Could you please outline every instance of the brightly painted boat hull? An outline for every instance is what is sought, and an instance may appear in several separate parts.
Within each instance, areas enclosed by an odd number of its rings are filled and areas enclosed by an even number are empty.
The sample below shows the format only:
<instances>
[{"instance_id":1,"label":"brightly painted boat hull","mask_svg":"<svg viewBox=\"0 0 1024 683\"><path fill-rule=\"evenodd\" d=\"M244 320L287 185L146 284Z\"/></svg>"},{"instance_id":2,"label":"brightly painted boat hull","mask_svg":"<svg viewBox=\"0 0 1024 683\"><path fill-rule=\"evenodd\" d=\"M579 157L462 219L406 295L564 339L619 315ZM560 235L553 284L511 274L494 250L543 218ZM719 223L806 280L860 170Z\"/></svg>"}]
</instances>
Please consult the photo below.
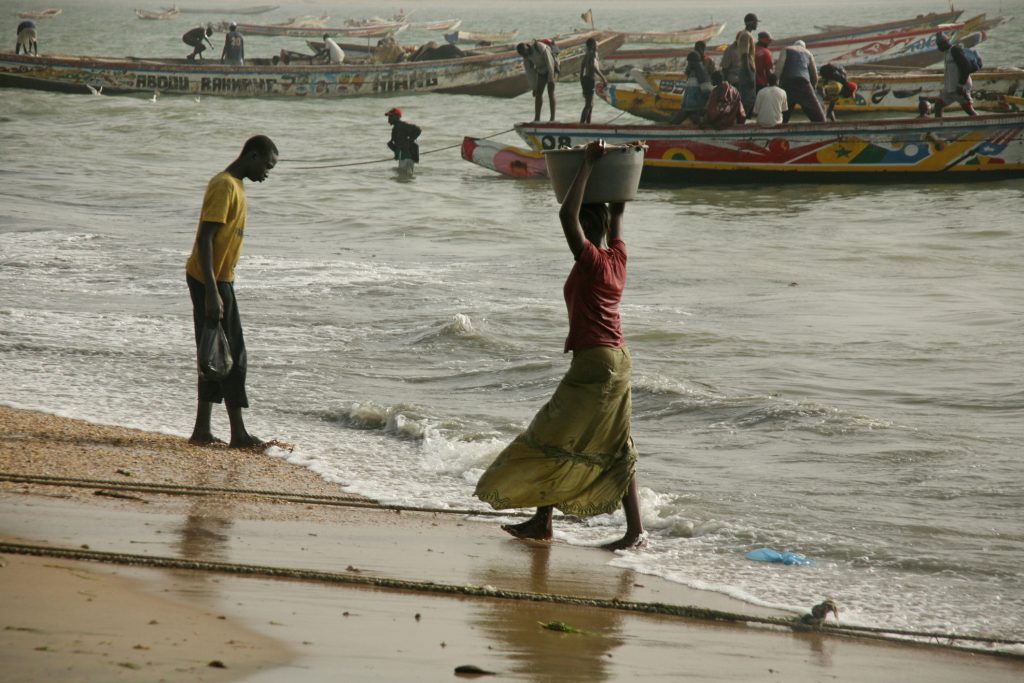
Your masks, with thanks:
<instances>
[{"instance_id":1,"label":"brightly painted boat hull","mask_svg":"<svg viewBox=\"0 0 1024 683\"><path fill-rule=\"evenodd\" d=\"M483 167L507 176L517 178L547 178L546 163L542 152L511 146L485 139L475 138L466 136L461 147L462 158Z\"/></svg>"},{"instance_id":2,"label":"brightly painted boat hull","mask_svg":"<svg viewBox=\"0 0 1024 683\"><path fill-rule=\"evenodd\" d=\"M762 129L750 124L720 131L707 131L669 126L628 126L526 123L515 125L517 133L536 151L583 144L599 138L616 145L641 139L648 145L641 182L679 184L702 182L730 183L751 181L775 183L789 180L819 182L849 182L911 180L972 180L1024 177L1024 113L936 119L888 120L818 124L805 123Z\"/></svg>"},{"instance_id":3,"label":"brightly painted boat hull","mask_svg":"<svg viewBox=\"0 0 1024 683\"><path fill-rule=\"evenodd\" d=\"M0 53L0 87L16 87L85 94L102 86L104 94L152 93L234 97L334 97L379 96L433 92L509 97L515 97L529 91L521 56L510 49L504 52L453 59L392 64L291 65L250 64L236 68L213 62L188 62L184 60L151 60L56 56L35 56ZM621 45L621 38L610 38L594 33L575 35L558 43L562 51L563 72L570 76L578 71L585 52L585 40L593 36L599 39L599 52L603 54Z\"/></svg>"},{"instance_id":4,"label":"brightly painted boat hull","mask_svg":"<svg viewBox=\"0 0 1024 683\"><path fill-rule=\"evenodd\" d=\"M880 74L852 74L849 78L859 86L855 97L838 99L836 112L869 114L892 113L917 113L919 97L937 98L943 88L944 76L938 72L900 75ZM614 107L649 120L667 122L680 107L685 81L683 74L666 73L662 74L635 74L646 90L641 90L612 85L598 95ZM971 76L975 87L972 92L976 110L1003 113L1024 111L1024 70L979 71Z\"/></svg>"}]
</instances>

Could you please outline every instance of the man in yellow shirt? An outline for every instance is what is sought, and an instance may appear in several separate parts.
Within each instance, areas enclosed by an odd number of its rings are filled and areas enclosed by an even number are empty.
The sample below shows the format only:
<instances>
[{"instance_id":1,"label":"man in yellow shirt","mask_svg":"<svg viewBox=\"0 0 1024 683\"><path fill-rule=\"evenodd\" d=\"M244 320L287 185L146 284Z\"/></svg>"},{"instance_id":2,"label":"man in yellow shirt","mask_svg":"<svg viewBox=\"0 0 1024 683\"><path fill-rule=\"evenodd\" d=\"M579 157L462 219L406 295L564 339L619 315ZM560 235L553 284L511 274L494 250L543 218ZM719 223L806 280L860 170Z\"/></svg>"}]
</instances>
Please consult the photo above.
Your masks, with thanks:
<instances>
[{"instance_id":1,"label":"man in yellow shirt","mask_svg":"<svg viewBox=\"0 0 1024 683\"><path fill-rule=\"evenodd\" d=\"M231 434L229 448L253 448L262 446L264 442L247 432L242 417L242 409L249 406L245 390L246 368L246 354L242 329L233 289L234 273L241 251L246 223L247 208L243 179L262 183L277 162L278 151L274 143L266 136L258 135L247 140L239 156L223 171L210 180L206 190L193 248L186 265L186 277L191 296L197 349L205 321L220 321L229 342L233 364L231 371L222 381L211 381L200 376L198 383L198 406L196 420L190 443L207 444L219 442L211 432L211 416L213 403L225 402L230 424Z\"/></svg>"}]
</instances>

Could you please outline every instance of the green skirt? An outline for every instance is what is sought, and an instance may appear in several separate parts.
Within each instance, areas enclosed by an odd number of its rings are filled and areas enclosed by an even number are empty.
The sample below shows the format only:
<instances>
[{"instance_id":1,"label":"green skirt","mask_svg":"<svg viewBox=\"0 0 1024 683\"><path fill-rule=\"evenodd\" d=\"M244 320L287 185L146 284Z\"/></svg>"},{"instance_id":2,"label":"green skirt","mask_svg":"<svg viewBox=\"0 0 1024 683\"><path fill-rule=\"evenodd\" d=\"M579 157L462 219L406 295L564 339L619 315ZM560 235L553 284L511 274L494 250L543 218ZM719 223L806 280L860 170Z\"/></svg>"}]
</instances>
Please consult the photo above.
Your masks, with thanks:
<instances>
[{"instance_id":1,"label":"green skirt","mask_svg":"<svg viewBox=\"0 0 1024 683\"><path fill-rule=\"evenodd\" d=\"M567 514L585 517L613 512L618 508L634 474L637 455L630 434L631 402L631 359L627 348L595 347L574 352L570 368L551 398L539 411L528 428L503 450L481 477L474 494L496 509L537 507L552 505Z\"/></svg>"}]
</instances>

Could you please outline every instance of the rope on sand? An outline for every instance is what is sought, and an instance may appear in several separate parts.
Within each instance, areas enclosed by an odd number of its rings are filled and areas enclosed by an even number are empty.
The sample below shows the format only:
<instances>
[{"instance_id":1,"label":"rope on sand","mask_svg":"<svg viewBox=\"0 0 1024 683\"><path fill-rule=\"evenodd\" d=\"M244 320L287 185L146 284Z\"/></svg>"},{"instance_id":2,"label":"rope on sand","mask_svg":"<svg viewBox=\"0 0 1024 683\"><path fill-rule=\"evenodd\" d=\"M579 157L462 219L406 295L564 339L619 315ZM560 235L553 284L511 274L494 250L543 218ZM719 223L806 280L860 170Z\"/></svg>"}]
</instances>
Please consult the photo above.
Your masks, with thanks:
<instances>
[{"instance_id":1,"label":"rope on sand","mask_svg":"<svg viewBox=\"0 0 1024 683\"><path fill-rule=\"evenodd\" d=\"M293 167L297 170L315 170L337 168L389 162L394 161L394 157L387 157L378 159L327 165L307 166ZM421 157L427 155L459 147L461 147L462 141L451 145L420 152ZM505 130L480 138L481 139L487 139L510 132L514 131L514 128ZM310 163L311 160L294 159L296 160L282 159L281 162L304 163Z\"/></svg>"},{"instance_id":2,"label":"rope on sand","mask_svg":"<svg viewBox=\"0 0 1024 683\"><path fill-rule=\"evenodd\" d=\"M490 586L449 584L361 575L352 570L346 573L165 557L0 542L0 553L14 554L167 569L200 571L256 577L279 578L373 588L529 602L539 602L686 618L696 620L761 625L833 635L894 641L899 636L927 639L933 642L917 641L918 645L949 647L957 641L977 642L995 645L1023 645L1024 641L969 635L866 628L846 625L806 626L799 618L761 617L692 606L579 597L570 595L496 589ZM956 647L958 651L1023 658L1020 654L975 647Z\"/></svg>"},{"instance_id":3,"label":"rope on sand","mask_svg":"<svg viewBox=\"0 0 1024 683\"><path fill-rule=\"evenodd\" d=\"M43 475L30 475L0 472L0 482L80 488L95 488L169 495L184 495L201 496L217 494L251 495L298 503L376 509L400 512L404 511L499 517L523 516L523 513L503 511L463 509L450 509L382 504L368 499L354 496L341 496L319 495L257 489L181 485L173 484L73 478Z\"/></svg>"}]
</instances>

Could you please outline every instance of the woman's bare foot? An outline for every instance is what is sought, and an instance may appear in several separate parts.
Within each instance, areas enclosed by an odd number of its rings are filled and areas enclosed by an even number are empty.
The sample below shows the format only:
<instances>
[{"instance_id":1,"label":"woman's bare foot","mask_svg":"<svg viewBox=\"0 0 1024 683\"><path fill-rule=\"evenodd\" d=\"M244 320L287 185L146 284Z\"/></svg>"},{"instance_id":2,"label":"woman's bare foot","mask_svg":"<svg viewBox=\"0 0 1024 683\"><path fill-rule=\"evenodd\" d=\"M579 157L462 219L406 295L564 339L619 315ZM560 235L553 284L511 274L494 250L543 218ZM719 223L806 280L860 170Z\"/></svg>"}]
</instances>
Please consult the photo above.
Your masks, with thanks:
<instances>
[{"instance_id":1,"label":"woman's bare foot","mask_svg":"<svg viewBox=\"0 0 1024 683\"><path fill-rule=\"evenodd\" d=\"M533 517L522 523L514 525L502 525L502 529L511 535L519 539L544 541L551 540L553 536L552 528L553 506L548 506L538 507Z\"/></svg>"},{"instance_id":2,"label":"woman's bare foot","mask_svg":"<svg viewBox=\"0 0 1024 683\"><path fill-rule=\"evenodd\" d=\"M648 534L642 531L638 533L627 533L623 538L600 546L603 549L611 551L629 549L641 549L647 546L648 542Z\"/></svg>"},{"instance_id":3,"label":"woman's bare foot","mask_svg":"<svg viewBox=\"0 0 1024 683\"><path fill-rule=\"evenodd\" d=\"M527 540L537 540L542 541L551 540L553 536L551 528L535 518L533 518L525 522L514 525L509 524L500 526L504 531L517 538Z\"/></svg>"}]
</instances>

